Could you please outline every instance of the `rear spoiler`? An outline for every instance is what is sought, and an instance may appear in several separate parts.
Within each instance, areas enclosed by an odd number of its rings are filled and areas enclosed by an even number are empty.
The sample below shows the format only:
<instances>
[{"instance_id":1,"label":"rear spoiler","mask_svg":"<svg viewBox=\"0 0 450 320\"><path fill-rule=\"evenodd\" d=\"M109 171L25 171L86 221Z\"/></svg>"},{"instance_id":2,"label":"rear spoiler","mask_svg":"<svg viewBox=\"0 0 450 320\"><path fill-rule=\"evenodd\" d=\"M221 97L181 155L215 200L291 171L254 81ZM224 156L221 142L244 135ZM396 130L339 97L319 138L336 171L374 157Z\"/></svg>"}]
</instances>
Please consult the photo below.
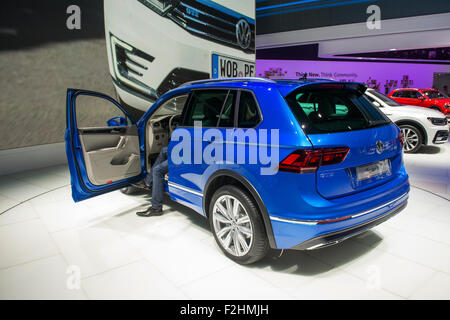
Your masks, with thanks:
<instances>
[{"instance_id":1,"label":"rear spoiler","mask_svg":"<svg viewBox=\"0 0 450 320\"><path fill-rule=\"evenodd\" d=\"M322 82L318 83L313 83L299 86L294 88L284 95L286 96L293 92L294 91L307 91L325 89L343 89L357 91L361 93L362 94L367 90L367 86L366 85L362 83L352 82Z\"/></svg>"}]
</instances>

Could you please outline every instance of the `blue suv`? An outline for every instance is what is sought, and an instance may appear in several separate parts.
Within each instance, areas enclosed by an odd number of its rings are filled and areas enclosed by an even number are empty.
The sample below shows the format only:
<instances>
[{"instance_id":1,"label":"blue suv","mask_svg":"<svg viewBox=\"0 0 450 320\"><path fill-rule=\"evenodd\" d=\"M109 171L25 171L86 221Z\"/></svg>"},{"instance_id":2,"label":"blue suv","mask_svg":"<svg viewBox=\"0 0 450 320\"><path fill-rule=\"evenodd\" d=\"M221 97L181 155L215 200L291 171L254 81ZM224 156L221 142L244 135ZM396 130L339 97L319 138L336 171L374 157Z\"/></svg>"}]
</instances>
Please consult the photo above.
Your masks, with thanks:
<instances>
[{"instance_id":1,"label":"blue suv","mask_svg":"<svg viewBox=\"0 0 450 320\"><path fill-rule=\"evenodd\" d=\"M402 145L404 141L399 129L363 95L366 88L363 84L325 80L273 80L254 78L236 78L191 82L166 93L156 101L137 123L127 113L114 99L96 92L68 88L67 97L67 112L66 149L71 176L73 200L80 201L140 182L149 171L162 148L168 147L169 172L166 178L166 188L171 199L196 211L208 219L217 244L228 257L245 265L263 258L270 248L283 249L311 250L337 243L371 228L390 218L406 207L410 187L403 163Z\"/></svg>"}]
</instances>

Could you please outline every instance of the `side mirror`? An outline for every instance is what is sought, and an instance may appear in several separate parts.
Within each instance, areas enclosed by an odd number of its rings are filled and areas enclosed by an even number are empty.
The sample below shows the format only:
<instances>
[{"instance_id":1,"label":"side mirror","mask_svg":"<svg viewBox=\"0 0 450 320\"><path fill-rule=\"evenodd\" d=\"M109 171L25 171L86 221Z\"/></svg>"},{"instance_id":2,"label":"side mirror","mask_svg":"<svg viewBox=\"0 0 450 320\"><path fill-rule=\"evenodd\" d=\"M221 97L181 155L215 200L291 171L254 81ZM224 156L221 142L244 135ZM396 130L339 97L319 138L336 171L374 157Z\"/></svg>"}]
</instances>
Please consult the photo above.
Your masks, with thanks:
<instances>
[{"instance_id":1,"label":"side mirror","mask_svg":"<svg viewBox=\"0 0 450 320\"><path fill-rule=\"evenodd\" d=\"M110 127L127 126L127 123L126 118L125 118L121 116L117 116L112 118L107 121L107 126Z\"/></svg>"},{"instance_id":2,"label":"side mirror","mask_svg":"<svg viewBox=\"0 0 450 320\"><path fill-rule=\"evenodd\" d=\"M426 99L425 98L424 96L420 96L418 99L422 101Z\"/></svg>"}]
</instances>

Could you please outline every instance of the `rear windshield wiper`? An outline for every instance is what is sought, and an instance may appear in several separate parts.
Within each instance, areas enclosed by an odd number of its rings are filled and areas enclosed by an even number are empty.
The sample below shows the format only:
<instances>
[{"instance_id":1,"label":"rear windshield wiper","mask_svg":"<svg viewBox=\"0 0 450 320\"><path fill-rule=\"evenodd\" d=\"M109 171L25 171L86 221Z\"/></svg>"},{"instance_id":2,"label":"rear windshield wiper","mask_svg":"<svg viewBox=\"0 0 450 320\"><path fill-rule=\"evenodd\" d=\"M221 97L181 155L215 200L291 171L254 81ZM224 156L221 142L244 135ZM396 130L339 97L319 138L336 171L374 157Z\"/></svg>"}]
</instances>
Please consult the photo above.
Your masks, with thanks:
<instances>
[{"instance_id":1,"label":"rear windshield wiper","mask_svg":"<svg viewBox=\"0 0 450 320\"><path fill-rule=\"evenodd\" d=\"M389 123L385 120L368 120L368 127L375 127L388 124Z\"/></svg>"}]
</instances>

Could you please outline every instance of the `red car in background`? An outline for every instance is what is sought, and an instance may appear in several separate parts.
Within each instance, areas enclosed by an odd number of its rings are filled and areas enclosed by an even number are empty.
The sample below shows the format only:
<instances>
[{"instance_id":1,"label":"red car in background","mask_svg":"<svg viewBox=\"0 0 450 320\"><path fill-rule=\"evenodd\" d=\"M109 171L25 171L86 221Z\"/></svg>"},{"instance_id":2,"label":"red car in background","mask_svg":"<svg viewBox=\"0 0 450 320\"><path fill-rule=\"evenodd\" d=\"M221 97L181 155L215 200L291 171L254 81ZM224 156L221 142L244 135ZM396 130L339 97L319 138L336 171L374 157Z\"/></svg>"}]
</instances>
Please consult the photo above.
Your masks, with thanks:
<instances>
[{"instance_id":1,"label":"red car in background","mask_svg":"<svg viewBox=\"0 0 450 320\"><path fill-rule=\"evenodd\" d=\"M392 91L389 95L390 97L399 103L405 105L411 105L429 108L437 110L441 112L449 118L450 118L450 99L448 96L436 89L421 89L405 88L403 89L397 89Z\"/></svg>"}]
</instances>

